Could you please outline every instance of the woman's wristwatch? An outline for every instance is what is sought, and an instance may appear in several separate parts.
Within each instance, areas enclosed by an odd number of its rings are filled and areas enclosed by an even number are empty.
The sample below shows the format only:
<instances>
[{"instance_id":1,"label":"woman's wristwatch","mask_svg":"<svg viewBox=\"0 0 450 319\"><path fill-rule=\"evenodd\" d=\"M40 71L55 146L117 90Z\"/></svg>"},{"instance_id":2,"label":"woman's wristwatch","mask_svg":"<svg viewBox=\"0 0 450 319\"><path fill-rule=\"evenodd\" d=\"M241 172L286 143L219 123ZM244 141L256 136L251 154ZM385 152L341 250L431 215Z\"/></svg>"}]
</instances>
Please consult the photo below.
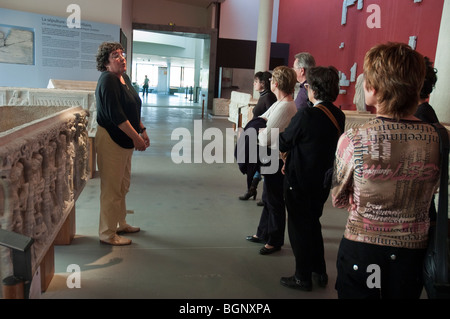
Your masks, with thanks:
<instances>
[{"instance_id":1,"label":"woman's wristwatch","mask_svg":"<svg viewBox=\"0 0 450 319\"><path fill-rule=\"evenodd\" d=\"M140 128L140 132L138 133L142 134L146 129L145 125L144 127Z\"/></svg>"}]
</instances>

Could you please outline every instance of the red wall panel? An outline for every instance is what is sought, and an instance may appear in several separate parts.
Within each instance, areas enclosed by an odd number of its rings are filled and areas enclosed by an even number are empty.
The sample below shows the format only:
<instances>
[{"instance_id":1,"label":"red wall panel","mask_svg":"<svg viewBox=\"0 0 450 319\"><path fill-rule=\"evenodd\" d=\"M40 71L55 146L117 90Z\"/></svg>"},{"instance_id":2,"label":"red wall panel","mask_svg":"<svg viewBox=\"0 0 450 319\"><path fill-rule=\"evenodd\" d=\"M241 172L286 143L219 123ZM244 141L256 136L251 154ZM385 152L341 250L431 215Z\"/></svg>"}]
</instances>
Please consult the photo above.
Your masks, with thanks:
<instances>
[{"instance_id":1,"label":"red wall panel","mask_svg":"<svg viewBox=\"0 0 450 319\"><path fill-rule=\"evenodd\" d=\"M357 9L357 2L348 8L346 25L341 25L342 12L344 0L281 0L279 9L278 42L290 44L290 65L292 65L296 53L306 51L314 55L318 65L332 65L346 74L347 79L350 79L350 68L357 62L357 75L363 72L363 62L365 54L370 48L379 43L392 42L401 42L408 43L410 36L417 36L417 50L422 54L434 60L435 56L444 0L424 0L420 3L414 3L414 0L365 0L362 11ZM344 109L356 109L353 103L355 82L351 82L349 87L341 88L347 90L347 94L340 95L335 104ZM368 11L368 7L373 4L378 5L381 28L369 28L367 21L369 17L373 17L374 12ZM346 46L342 49L338 48L343 41Z\"/></svg>"}]
</instances>

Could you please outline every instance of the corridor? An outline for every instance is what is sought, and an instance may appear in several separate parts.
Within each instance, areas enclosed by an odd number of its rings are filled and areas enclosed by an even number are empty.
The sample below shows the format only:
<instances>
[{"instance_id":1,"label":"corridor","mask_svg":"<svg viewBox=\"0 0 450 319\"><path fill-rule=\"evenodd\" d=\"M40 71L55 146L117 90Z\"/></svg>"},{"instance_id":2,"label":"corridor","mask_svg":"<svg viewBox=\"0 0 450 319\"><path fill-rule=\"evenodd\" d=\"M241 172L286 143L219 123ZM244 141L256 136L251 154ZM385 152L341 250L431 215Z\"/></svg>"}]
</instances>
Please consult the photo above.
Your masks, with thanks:
<instances>
[{"instance_id":1,"label":"corridor","mask_svg":"<svg viewBox=\"0 0 450 319\"><path fill-rule=\"evenodd\" d=\"M141 227L141 232L126 236L134 241L131 246L116 247L100 244L97 236L99 212L100 181L98 177L89 180L76 204L76 236L71 245L55 247L55 274L46 292L42 293L41 299L181 299L185 300L202 299L335 299L337 295L334 289L336 276L335 263L338 245L344 229L347 211L332 208L328 202L322 220L329 280L328 286L323 289L314 284L312 293L288 289L279 284L280 277L293 275L294 261L287 234L285 244L281 251L267 256L259 255L260 244L246 242L245 236L255 234L261 211L256 202L261 198L262 184L258 187L257 200L241 201L237 198L245 191L245 176L240 173L236 163L187 163L175 164L172 159L172 150L181 137L175 136L172 141L172 133L177 128L187 128L194 138L194 120L204 130L211 127L218 128L225 134L226 128L232 128L231 122L206 115L202 121L201 107L178 96L155 96L151 94L144 103L142 114L152 145L144 152L135 152L132 162L132 176L130 192L127 197L127 207L134 212L127 217L129 224ZM80 267L81 288L68 288L66 281L70 274L68 266L74 264ZM212 141L203 140L204 146Z\"/></svg>"}]
</instances>

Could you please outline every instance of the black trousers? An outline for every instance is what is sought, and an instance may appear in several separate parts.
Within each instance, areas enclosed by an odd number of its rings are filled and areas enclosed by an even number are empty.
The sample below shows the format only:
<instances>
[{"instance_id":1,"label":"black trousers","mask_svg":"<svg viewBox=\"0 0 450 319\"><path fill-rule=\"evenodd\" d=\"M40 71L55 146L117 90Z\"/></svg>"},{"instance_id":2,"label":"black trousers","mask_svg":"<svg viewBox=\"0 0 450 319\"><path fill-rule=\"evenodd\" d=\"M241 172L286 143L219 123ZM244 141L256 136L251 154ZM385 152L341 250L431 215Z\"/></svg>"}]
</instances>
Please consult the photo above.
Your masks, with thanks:
<instances>
[{"instance_id":1,"label":"black trousers","mask_svg":"<svg viewBox=\"0 0 450 319\"><path fill-rule=\"evenodd\" d=\"M321 274L326 272L326 265L324 255L324 246L320 221L322 215L324 204L328 195L328 192L310 190L300 191L291 187L285 177L284 186L285 201L288 213L288 230L289 238L295 259L295 276L302 281L311 281L312 271Z\"/></svg>"},{"instance_id":2,"label":"black trousers","mask_svg":"<svg viewBox=\"0 0 450 319\"><path fill-rule=\"evenodd\" d=\"M260 220L257 230L256 236L264 240L269 245L279 247L283 246L284 242L286 223L286 211L283 193L283 185L284 175L281 173L282 161L280 160L278 171L274 174L264 174L264 179L262 199L264 206L260 219Z\"/></svg>"},{"instance_id":3,"label":"black trousers","mask_svg":"<svg viewBox=\"0 0 450 319\"><path fill-rule=\"evenodd\" d=\"M425 254L425 249L409 249L363 243L353 241L343 238L341 241L337 258L337 275L336 288L339 299L419 299L423 289L423 262ZM377 278L377 274L379 277L379 286L375 285Z\"/></svg>"}]
</instances>

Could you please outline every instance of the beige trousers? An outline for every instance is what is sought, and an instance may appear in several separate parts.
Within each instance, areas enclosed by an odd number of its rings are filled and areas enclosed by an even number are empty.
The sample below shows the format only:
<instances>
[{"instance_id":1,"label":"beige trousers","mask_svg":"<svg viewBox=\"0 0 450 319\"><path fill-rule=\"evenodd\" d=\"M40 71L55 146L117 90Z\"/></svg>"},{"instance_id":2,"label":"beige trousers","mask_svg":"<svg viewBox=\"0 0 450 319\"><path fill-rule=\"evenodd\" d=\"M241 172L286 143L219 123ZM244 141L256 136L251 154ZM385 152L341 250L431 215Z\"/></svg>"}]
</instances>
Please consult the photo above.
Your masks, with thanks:
<instances>
[{"instance_id":1,"label":"beige trousers","mask_svg":"<svg viewBox=\"0 0 450 319\"><path fill-rule=\"evenodd\" d=\"M129 192L131 171L131 159L134 150L122 148L112 140L107 131L103 127L98 126L95 140L95 144L97 155L97 163L101 181L100 208L99 235L99 240L106 240L113 237L118 229L126 227L126 194Z\"/></svg>"}]
</instances>

